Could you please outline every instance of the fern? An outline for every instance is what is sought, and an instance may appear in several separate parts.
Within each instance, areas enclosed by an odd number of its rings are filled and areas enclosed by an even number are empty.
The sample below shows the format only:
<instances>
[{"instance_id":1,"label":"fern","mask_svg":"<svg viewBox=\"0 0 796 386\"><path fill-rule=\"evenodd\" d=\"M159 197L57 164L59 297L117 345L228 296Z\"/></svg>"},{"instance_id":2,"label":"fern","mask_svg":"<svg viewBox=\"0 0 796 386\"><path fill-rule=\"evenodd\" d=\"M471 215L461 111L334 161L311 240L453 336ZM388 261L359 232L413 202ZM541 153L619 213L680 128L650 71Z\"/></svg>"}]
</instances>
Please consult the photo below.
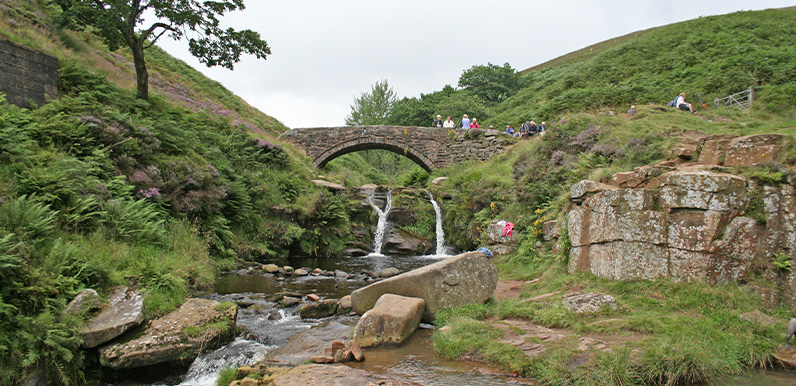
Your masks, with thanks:
<instances>
[{"instance_id":1,"label":"fern","mask_svg":"<svg viewBox=\"0 0 796 386\"><path fill-rule=\"evenodd\" d=\"M105 202L100 205L103 210L101 216L103 223L116 238L123 240L138 242L152 242L160 244L164 241L165 233L163 214L158 208L144 199L138 200L114 200Z\"/></svg>"},{"instance_id":2,"label":"fern","mask_svg":"<svg viewBox=\"0 0 796 386\"><path fill-rule=\"evenodd\" d=\"M0 207L0 228L4 228L13 234L17 242L29 242L34 243L48 236L55 230L56 218L56 212L52 211L49 206L40 202L37 197L24 195L4 202Z\"/></svg>"},{"instance_id":3,"label":"fern","mask_svg":"<svg viewBox=\"0 0 796 386\"><path fill-rule=\"evenodd\" d=\"M76 230L88 229L99 217L100 213L97 199L94 197L74 198L68 207L58 213L64 227Z\"/></svg>"}]
</instances>

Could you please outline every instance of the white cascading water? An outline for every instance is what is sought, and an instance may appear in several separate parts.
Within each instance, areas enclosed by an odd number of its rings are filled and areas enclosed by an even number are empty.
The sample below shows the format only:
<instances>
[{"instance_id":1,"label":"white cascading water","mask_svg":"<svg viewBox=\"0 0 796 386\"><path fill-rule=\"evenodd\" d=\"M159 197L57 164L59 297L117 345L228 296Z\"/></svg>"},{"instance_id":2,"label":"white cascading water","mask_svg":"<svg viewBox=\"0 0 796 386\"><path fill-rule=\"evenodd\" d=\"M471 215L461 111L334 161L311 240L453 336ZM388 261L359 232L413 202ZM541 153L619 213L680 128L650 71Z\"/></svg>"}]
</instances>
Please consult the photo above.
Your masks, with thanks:
<instances>
[{"instance_id":1,"label":"white cascading water","mask_svg":"<svg viewBox=\"0 0 796 386\"><path fill-rule=\"evenodd\" d=\"M385 232L387 225L387 216L388 216L392 206L392 196L391 198L392 189L389 189L386 196L386 202L384 210L381 209L372 202L373 195L367 196L367 202L377 211L378 219L374 240L374 249L372 253L367 256L382 256L381 251Z\"/></svg>"},{"instance_id":2,"label":"white cascading water","mask_svg":"<svg viewBox=\"0 0 796 386\"><path fill-rule=\"evenodd\" d=\"M436 201L435 201L431 192L428 192L430 201L435 211L436 219L436 256L447 256L447 249L445 246L445 238L444 231L442 225L442 215L440 207Z\"/></svg>"},{"instance_id":3,"label":"white cascading water","mask_svg":"<svg viewBox=\"0 0 796 386\"><path fill-rule=\"evenodd\" d=\"M274 346L266 346L258 342L237 338L228 345L209 353L204 354L198 357L191 365L180 386L214 386L222 370L231 367L237 367L245 365L252 365L262 360L270 349L274 348Z\"/></svg>"}]
</instances>

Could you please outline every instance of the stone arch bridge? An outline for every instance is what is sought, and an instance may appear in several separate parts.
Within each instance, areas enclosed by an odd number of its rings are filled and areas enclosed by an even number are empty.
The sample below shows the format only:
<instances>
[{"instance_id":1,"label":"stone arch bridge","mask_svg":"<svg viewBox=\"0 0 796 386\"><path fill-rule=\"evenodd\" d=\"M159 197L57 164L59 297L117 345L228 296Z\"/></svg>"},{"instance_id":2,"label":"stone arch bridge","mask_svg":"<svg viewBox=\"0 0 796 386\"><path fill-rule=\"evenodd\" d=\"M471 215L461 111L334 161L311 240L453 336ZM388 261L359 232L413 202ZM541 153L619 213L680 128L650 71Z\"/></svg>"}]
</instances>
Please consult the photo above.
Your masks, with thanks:
<instances>
[{"instance_id":1,"label":"stone arch bridge","mask_svg":"<svg viewBox=\"0 0 796 386\"><path fill-rule=\"evenodd\" d=\"M450 129L407 126L353 126L349 127L311 128L293 129L281 135L280 139L294 144L303 149L317 167L322 167L332 160L345 154L362 150L381 149L404 155L429 172L469 159L486 160L493 156L502 152L511 140L507 137L498 135L498 132L492 130L486 131L481 130L472 132L468 135L464 135L465 131L458 130L452 134Z\"/></svg>"}]
</instances>

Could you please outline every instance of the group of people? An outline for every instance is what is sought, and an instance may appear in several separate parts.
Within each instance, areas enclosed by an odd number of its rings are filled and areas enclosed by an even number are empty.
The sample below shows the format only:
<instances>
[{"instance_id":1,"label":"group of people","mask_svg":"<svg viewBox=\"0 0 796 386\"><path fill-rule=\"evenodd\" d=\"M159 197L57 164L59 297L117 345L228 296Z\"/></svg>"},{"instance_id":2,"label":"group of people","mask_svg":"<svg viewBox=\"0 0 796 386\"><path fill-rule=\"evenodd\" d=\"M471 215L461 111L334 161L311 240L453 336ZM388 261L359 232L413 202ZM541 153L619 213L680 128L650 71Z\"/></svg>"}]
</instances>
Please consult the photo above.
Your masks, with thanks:
<instances>
[{"instance_id":1,"label":"group of people","mask_svg":"<svg viewBox=\"0 0 796 386\"><path fill-rule=\"evenodd\" d=\"M506 128L505 133L514 137L530 138L536 135L544 135L545 131L547 130L545 121L538 125L534 122L536 121L531 120L522 124L518 132L513 129L511 125L507 125Z\"/></svg>"},{"instance_id":2,"label":"group of people","mask_svg":"<svg viewBox=\"0 0 796 386\"><path fill-rule=\"evenodd\" d=\"M432 125L432 127L439 127L451 129L459 128L462 129L479 129L482 127L477 122L477 117L470 120L467 114L464 114L461 120L458 125L451 118L451 116L447 116L447 119L443 121L441 115L437 115L437 116Z\"/></svg>"},{"instance_id":3,"label":"group of people","mask_svg":"<svg viewBox=\"0 0 796 386\"><path fill-rule=\"evenodd\" d=\"M468 115L464 114L461 120L458 124L452 120L450 115L443 121L441 115L437 115L431 126L451 129L480 129L481 127L476 118L469 119ZM536 135L544 135L546 128L546 123L542 122L538 126L532 119L531 121L523 123L518 133L508 124L506 127L505 133L515 137L520 137L529 138ZM493 129L493 126L489 126L489 129Z\"/></svg>"}]
</instances>

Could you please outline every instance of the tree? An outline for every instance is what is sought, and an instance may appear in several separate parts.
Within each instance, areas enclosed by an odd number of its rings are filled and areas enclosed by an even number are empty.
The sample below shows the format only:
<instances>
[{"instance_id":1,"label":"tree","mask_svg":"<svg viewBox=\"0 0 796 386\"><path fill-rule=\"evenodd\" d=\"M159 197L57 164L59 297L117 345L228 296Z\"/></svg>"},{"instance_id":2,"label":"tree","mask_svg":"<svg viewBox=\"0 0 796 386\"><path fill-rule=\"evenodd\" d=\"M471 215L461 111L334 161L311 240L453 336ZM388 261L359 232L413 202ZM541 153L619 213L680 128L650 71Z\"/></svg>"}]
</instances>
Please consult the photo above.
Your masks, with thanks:
<instances>
[{"instance_id":1,"label":"tree","mask_svg":"<svg viewBox=\"0 0 796 386\"><path fill-rule=\"evenodd\" d=\"M459 79L458 87L471 91L472 93L481 98L489 105L496 105L514 94L522 88L523 84L521 76L506 62L502 67L489 63L486 66L482 65L476 65L463 72Z\"/></svg>"},{"instance_id":2,"label":"tree","mask_svg":"<svg viewBox=\"0 0 796 386\"><path fill-rule=\"evenodd\" d=\"M77 30L81 30L91 27L100 35L111 50L115 50L122 46L127 46L132 51L136 73L138 97L145 100L149 98L148 85L148 73L144 54L144 50L154 45L167 32L172 39L179 40L189 34L189 52L209 67L218 65L230 69L240 60L241 54L251 54L262 60L271 53L266 41L261 40L259 33L247 29L238 31L232 28L222 29L218 18L227 12L245 8L242 0L219 0L215 1L179 0L55 0L63 11L58 18L60 25ZM154 14L155 21L145 28L138 28L144 21L144 13Z\"/></svg>"},{"instance_id":3,"label":"tree","mask_svg":"<svg viewBox=\"0 0 796 386\"><path fill-rule=\"evenodd\" d=\"M397 94L389 85L386 79L376 82L371 88L371 92L363 92L360 97L356 98L353 104L350 105L351 109L351 113L345 119L345 123L352 126L363 125L379 125L386 124L392 109L398 100Z\"/></svg>"}]
</instances>

